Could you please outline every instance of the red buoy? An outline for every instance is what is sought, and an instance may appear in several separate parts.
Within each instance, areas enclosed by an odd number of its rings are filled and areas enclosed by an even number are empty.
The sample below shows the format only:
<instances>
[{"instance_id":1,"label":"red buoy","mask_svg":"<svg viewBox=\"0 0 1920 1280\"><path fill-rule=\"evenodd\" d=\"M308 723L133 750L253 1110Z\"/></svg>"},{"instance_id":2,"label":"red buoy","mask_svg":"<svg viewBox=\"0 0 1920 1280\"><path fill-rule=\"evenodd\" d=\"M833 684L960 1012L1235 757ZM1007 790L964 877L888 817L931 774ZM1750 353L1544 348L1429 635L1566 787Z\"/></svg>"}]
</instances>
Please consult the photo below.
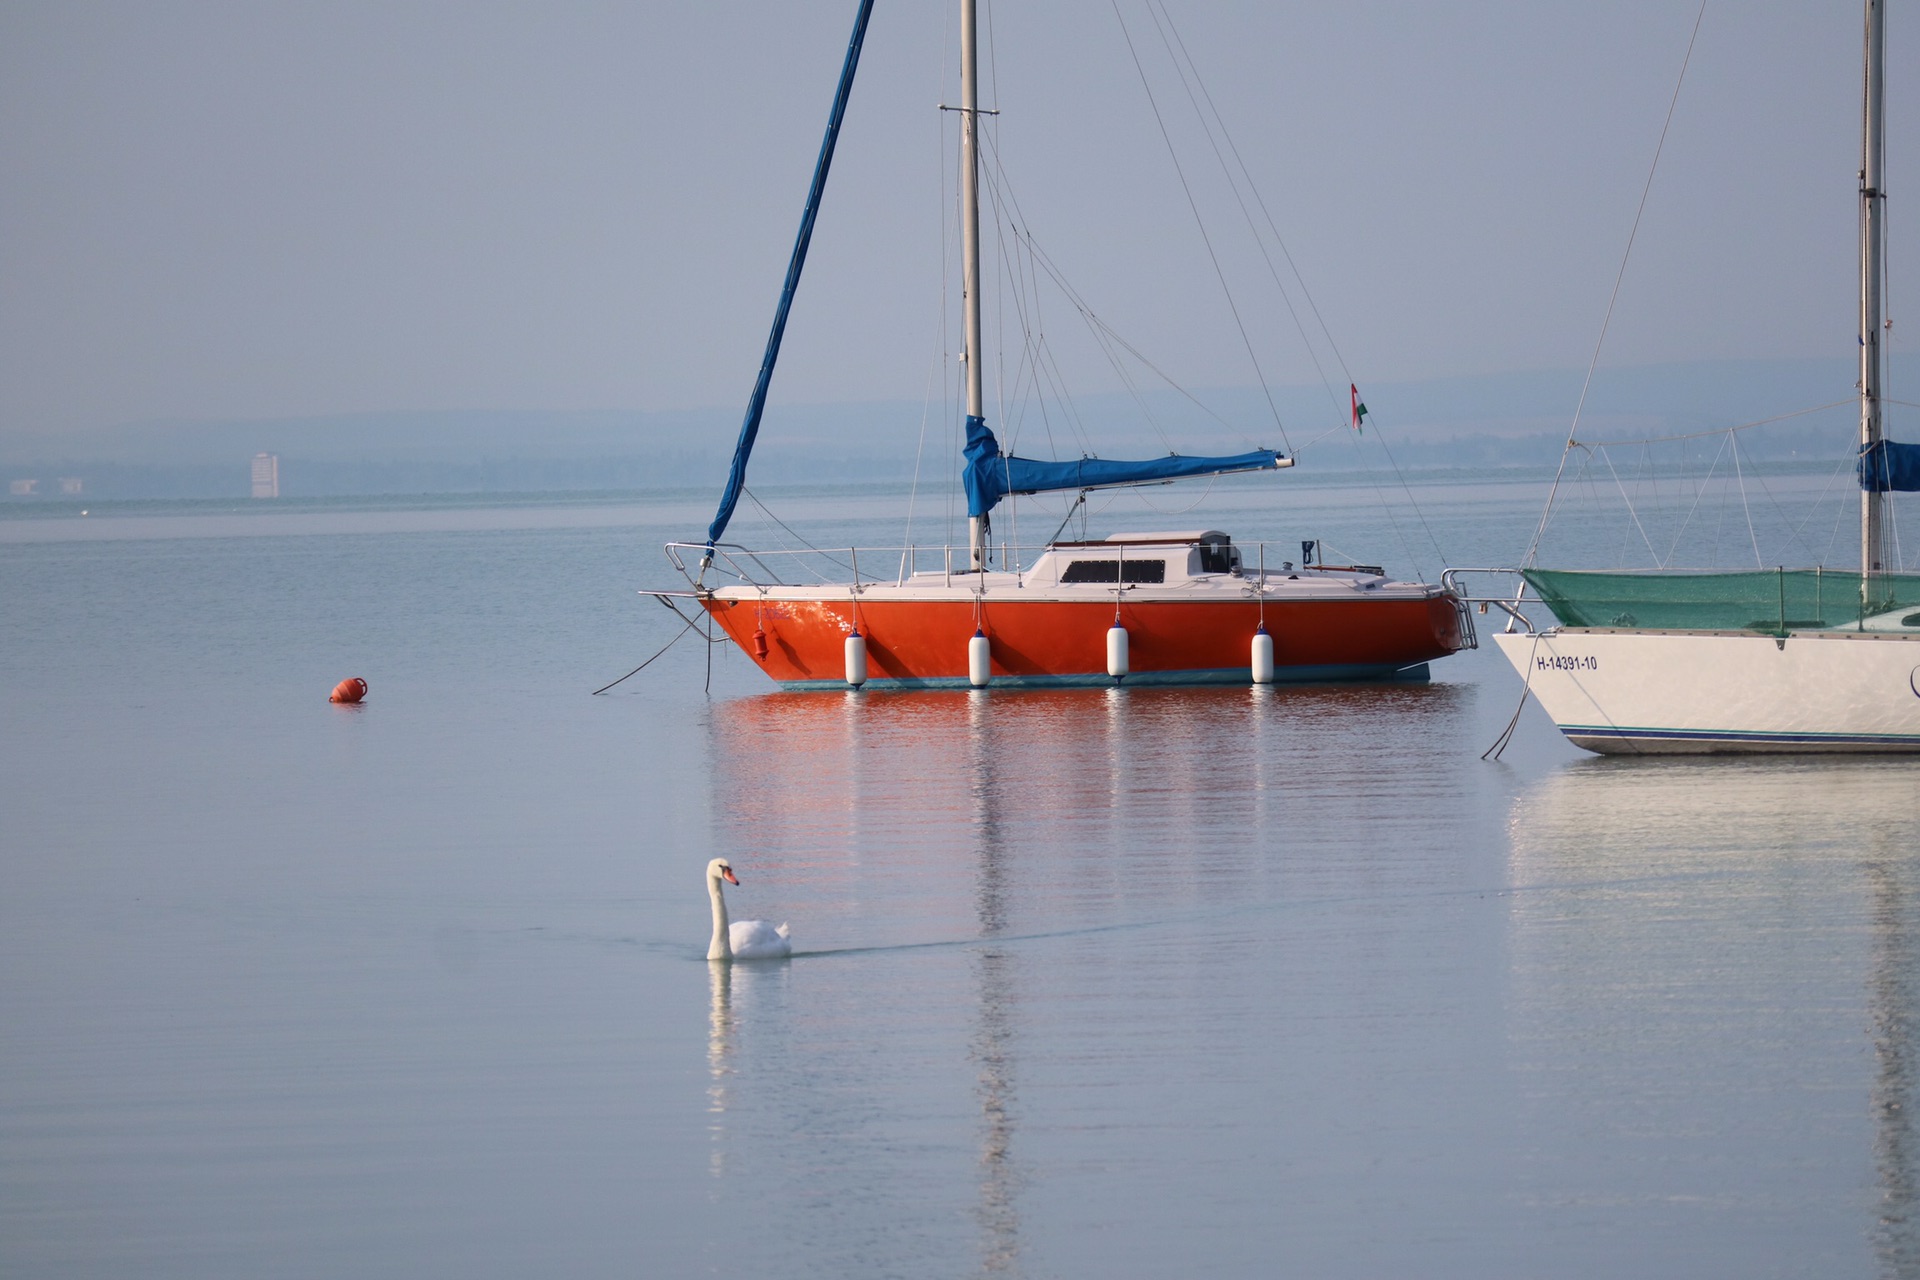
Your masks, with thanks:
<instances>
[{"instance_id":1,"label":"red buoy","mask_svg":"<svg viewBox=\"0 0 1920 1280\"><path fill-rule=\"evenodd\" d=\"M368 690L367 682L363 679L355 677L342 680L333 689L330 696L330 702L337 703L356 704L361 702Z\"/></svg>"},{"instance_id":2,"label":"red buoy","mask_svg":"<svg viewBox=\"0 0 1920 1280\"><path fill-rule=\"evenodd\" d=\"M767 638L764 630L757 628L753 636L753 645L755 657L762 660L767 659L769 652Z\"/></svg>"}]
</instances>

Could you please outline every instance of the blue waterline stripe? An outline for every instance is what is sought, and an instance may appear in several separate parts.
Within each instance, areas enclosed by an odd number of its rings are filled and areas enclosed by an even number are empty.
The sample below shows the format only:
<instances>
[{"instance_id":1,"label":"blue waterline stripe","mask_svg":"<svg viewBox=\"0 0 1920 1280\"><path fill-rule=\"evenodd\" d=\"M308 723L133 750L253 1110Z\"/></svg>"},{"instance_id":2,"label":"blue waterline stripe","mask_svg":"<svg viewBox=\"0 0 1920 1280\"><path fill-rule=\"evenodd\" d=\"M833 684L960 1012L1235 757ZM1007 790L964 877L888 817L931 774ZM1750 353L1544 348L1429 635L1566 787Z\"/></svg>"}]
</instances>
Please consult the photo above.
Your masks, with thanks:
<instances>
[{"instance_id":1,"label":"blue waterline stripe","mask_svg":"<svg viewBox=\"0 0 1920 1280\"><path fill-rule=\"evenodd\" d=\"M1560 727L1565 735L1612 739L1654 739L1658 740L1752 742L1793 744L1878 745L1902 745L1920 747L1920 734L1860 734L1792 733L1709 729L1687 730L1634 727L1569 725Z\"/></svg>"},{"instance_id":2,"label":"blue waterline stripe","mask_svg":"<svg viewBox=\"0 0 1920 1280\"><path fill-rule=\"evenodd\" d=\"M1137 672L1117 681L1103 672L1055 676L993 676L990 688L1069 688L1154 686L1251 685L1250 669L1236 668L1164 672ZM1369 665L1331 665L1276 669L1275 684L1350 682L1424 683L1430 679L1429 665L1424 662L1404 669ZM918 679L870 678L862 688L879 690L916 690L967 689L972 687L966 676ZM792 691L820 691L849 688L843 678L779 682L780 689Z\"/></svg>"}]
</instances>

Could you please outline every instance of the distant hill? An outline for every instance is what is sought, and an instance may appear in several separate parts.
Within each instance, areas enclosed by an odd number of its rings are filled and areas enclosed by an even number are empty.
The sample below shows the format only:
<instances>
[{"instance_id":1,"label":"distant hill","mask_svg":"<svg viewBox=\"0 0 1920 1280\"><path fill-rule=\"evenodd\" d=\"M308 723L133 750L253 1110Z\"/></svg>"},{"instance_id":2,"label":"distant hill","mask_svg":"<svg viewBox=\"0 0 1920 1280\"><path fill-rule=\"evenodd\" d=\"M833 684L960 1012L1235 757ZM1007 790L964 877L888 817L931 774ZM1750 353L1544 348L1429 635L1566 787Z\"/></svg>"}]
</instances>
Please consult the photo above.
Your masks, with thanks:
<instances>
[{"instance_id":1,"label":"distant hill","mask_svg":"<svg viewBox=\"0 0 1920 1280\"><path fill-rule=\"evenodd\" d=\"M38 482L30 499L60 496L62 479L80 479L83 495L106 497L230 497L248 493L250 458L259 451L277 454L283 496L532 491L721 486L739 425L739 407L668 412L446 411L248 421L131 423L51 441L26 437L0 440L0 479ZM1003 441L1032 456L1149 456L1164 452L1235 452L1257 445L1297 449L1304 468L1350 470L1383 441L1401 466L1485 470L1550 466L1561 450L1584 372L1553 370L1370 384L1360 389L1370 411L1362 438L1347 429L1347 388L1276 387L1271 398L1288 430L1282 440L1263 391L1243 388L1201 393L1211 415L1174 392L1093 396L990 416ZM1579 432L1585 440L1635 439L1718 429L1851 399L1857 374L1846 360L1699 362L1603 370L1594 379ZM884 402L769 407L753 464L753 479L807 482L838 479L906 483L913 475L924 432L923 482L949 478L957 466L957 417L944 405ZM1844 406L1743 435L1742 448L1755 460L1844 456L1852 433L1853 412ZM1890 410L1890 434L1920 440L1916 414ZM1889 381L1898 388L1920 373L1920 359L1895 360Z\"/></svg>"}]
</instances>

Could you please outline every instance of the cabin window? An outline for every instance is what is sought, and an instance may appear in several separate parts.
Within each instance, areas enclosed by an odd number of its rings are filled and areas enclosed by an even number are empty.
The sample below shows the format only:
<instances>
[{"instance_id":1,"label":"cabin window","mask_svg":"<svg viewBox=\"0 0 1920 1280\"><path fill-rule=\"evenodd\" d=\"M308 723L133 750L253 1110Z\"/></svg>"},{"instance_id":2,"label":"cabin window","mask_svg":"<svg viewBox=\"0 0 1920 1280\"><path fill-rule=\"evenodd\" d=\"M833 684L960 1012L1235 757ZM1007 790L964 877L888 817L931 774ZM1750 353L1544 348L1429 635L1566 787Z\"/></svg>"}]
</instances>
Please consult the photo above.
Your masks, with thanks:
<instances>
[{"instance_id":1,"label":"cabin window","mask_svg":"<svg viewBox=\"0 0 1920 1280\"><path fill-rule=\"evenodd\" d=\"M1064 584L1123 583L1128 584L1161 584L1165 582L1166 564L1165 559L1088 559L1070 561L1059 579Z\"/></svg>"}]
</instances>

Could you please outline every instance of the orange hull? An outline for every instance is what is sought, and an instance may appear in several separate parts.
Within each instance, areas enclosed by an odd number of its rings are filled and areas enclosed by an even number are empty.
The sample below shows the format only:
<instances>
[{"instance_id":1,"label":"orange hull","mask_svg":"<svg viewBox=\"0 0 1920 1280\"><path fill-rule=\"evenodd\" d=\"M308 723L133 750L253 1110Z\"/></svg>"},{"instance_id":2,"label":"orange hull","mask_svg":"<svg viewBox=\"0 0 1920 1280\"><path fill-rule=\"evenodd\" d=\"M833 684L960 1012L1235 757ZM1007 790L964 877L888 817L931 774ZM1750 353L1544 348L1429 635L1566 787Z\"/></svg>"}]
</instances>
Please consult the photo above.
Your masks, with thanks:
<instances>
[{"instance_id":1,"label":"orange hull","mask_svg":"<svg viewBox=\"0 0 1920 1280\"><path fill-rule=\"evenodd\" d=\"M870 684L916 686L968 684L967 646L977 627L990 639L994 684L1107 684L1106 635L1116 618L1113 602L1039 599L989 600L977 608L972 600L729 599L709 596L701 602L717 623L772 679L786 686L845 687L845 641L856 625L866 639ZM1425 663L1463 648L1459 615L1451 595L1416 597L1266 601L1263 622L1273 639L1276 680L1424 679ZM1127 601L1117 619L1127 629L1131 664L1126 683L1250 683L1250 644L1263 618L1260 602L1244 599L1221 601Z\"/></svg>"}]
</instances>

